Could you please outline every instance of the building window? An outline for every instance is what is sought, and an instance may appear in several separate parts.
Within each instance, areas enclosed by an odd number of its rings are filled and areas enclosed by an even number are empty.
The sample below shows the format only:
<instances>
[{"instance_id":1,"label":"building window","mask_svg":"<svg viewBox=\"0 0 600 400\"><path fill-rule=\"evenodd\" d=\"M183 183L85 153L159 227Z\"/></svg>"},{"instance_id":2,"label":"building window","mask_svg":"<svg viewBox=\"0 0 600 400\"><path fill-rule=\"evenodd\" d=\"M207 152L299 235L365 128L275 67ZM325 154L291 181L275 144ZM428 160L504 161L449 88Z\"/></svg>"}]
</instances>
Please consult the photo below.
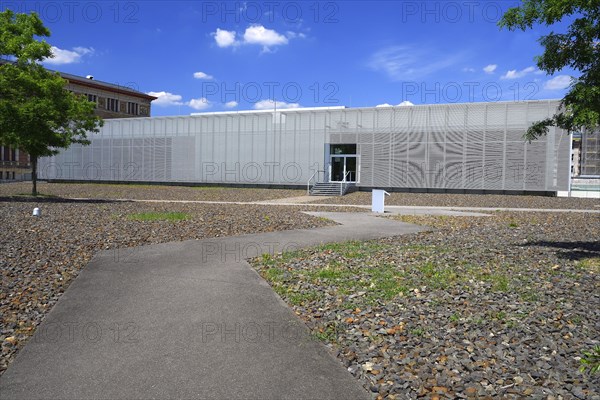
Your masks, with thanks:
<instances>
[{"instance_id":1,"label":"building window","mask_svg":"<svg viewBox=\"0 0 600 400\"><path fill-rule=\"evenodd\" d=\"M117 112L119 111L119 100L112 98L107 98L106 105L106 109L110 111Z\"/></svg>"},{"instance_id":2,"label":"building window","mask_svg":"<svg viewBox=\"0 0 600 400\"><path fill-rule=\"evenodd\" d=\"M131 115L139 115L139 105L136 103L132 102L128 102L127 105L127 113Z\"/></svg>"},{"instance_id":3,"label":"building window","mask_svg":"<svg viewBox=\"0 0 600 400\"><path fill-rule=\"evenodd\" d=\"M91 102L95 103L95 107L97 107L97 104L98 100L97 95L91 94L87 94L87 99L90 103Z\"/></svg>"},{"instance_id":4,"label":"building window","mask_svg":"<svg viewBox=\"0 0 600 400\"><path fill-rule=\"evenodd\" d=\"M1 147L0 148L0 161L15 161L17 160L16 155L16 149L14 149L8 146L3 146Z\"/></svg>"}]
</instances>

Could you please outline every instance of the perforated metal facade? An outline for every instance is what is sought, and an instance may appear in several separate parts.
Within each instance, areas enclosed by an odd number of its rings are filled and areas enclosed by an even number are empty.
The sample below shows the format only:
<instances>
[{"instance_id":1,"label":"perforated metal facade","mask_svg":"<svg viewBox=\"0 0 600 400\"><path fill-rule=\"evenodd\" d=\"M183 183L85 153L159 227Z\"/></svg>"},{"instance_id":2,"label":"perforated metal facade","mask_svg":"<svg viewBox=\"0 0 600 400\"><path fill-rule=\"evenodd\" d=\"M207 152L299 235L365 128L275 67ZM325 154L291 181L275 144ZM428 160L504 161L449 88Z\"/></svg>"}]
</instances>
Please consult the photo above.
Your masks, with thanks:
<instances>
[{"instance_id":1,"label":"perforated metal facade","mask_svg":"<svg viewBox=\"0 0 600 400\"><path fill-rule=\"evenodd\" d=\"M88 146L74 146L56 156L41 161L40 174L41 179L255 184L278 185L304 185L316 170L328 170L328 144L356 144L359 163L357 186L408 189L434 189L546 191L568 190L570 144L568 134L555 128L543 139L528 144L522 138L529 124L553 114L558 106L558 101L453 104L379 108L282 110L275 112L252 112L200 114L191 116L140 118L106 121L100 133L91 137L92 143Z\"/></svg>"},{"instance_id":2,"label":"perforated metal facade","mask_svg":"<svg viewBox=\"0 0 600 400\"><path fill-rule=\"evenodd\" d=\"M580 174L584 176L600 176L600 131L596 132L584 132L582 133L581 152L581 157Z\"/></svg>"}]
</instances>

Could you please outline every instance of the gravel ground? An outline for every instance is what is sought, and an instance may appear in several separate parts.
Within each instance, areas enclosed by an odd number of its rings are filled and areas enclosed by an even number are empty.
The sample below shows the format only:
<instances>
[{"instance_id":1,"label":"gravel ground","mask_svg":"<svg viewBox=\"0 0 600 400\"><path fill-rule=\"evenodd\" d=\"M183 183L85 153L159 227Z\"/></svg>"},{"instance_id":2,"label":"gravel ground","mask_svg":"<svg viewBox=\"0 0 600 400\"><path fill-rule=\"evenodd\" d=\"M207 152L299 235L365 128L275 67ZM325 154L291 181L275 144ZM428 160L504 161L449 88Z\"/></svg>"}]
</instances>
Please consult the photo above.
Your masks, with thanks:
<instances>
[{"instance_id":1,"label":"gravel ground","mask_svg":"<svg viewBox=\"0 0 600 400\"><path fill-rule=\"evenodd\" d=\"M394 217L405 221L435 227L434 231L374 241L337 244L276 256L266 256L252 261L258 271L309 326L315 337L325 342L354 376L377 398L401 399L428 398L469 398L600 399L600 374L591 376L578 370L582 353L600 342L600 216L587 214L501 212L489 217L437 217L415 216Z\"/></svg>"},{"instance_id":2,"label":"gravel ground","mask_svg":"<svg viewBox=\"0 0 600 400\"><path fill-rule=\"evenodd\" d=\"M385 198L385 205L411 206L469 207L514 208L570 209L593 209L600 210L600 199L567 198L534 196L506 195L451 194L413 193L392 193ZM318 198L312 203L371 205L371 192L354 192L341 197L319 200Z\"/></svg>"},{"instance_id":3,"label":"gravel ground","mask_svg":"<svg viewBox=\"0 0 600 400\"><path fill-rule=\"evenodd\" d=\"M600 379L578 372L580 352L599 343L600 321L600 217L594 214L496 213L494 217L397 217L410 222L434 226L436 231L365 243L337 244L277 257L265 257L255 261L258 270L309 325L317 338L325 341L347 367L376 397L401 398L511 397L600 399ZM0 375L73 279L97 251L127 247L152 243L321 226L329 223L298 212L317 208L250 205L115 202L107 201L70 201L72 197L231 201L249 202L303 195L303 191L283 190L84 184L39 184L39 192L56 197L32 199L13 195L30 193L30 183L0 185L0 266ZM593 200L514 196L395 194L386 199L386 204L502 207L591 208L599 203ZM180 221L147 221L132 219L132 214L178 212ZM370 204L370 193L355 193L346 197L330 199L329 203ZM42 207L42 218L30 216L34 206ZM361 211L354 208L338 208L331 211Z\"/></svg>"},{"instance_id":4,"label":"gravel ground","mask_svg":"<svg viewBox=\"0 0 600 400\"><path fill-rule=\"evenodd\" d=\"M332 224L332 222L300 213L298 208L254 205L233 205L174 203L142 203L99 201L85 202L46 198L42 199L22 198L17 200L5 197L0 199L0 263L0 375L17 352L26 342L34 330L71 282L97 251L115 248L115 256L129 256L131 252L116 249L146 244L291 229L310 228ZM186 219L175 221L155 220L148 221L132 219L134 214L147 213L177 212L175 217ZM38 218L30 216L34 207L41 207L42 217Z\"/></svg>"},{"instance_id":5,"label":"gravel ground","mask_svg":"<svg viewBox=\"0 0 600 400\"><path fill-rule=\"evenodd\" d=\"M206 201L252 202L300 196L305 195L306 190L242 188L207 186L190 187L180 186L121 184L102 184L50 183L40 182L38 186L38 192L45 195L69 198L118 199L157 200L183 200ZM29 195L31 191L32 182L18 182L20 183L0 184L0 196L10 196L22 194Z\"/></svg>"}]
</instances>

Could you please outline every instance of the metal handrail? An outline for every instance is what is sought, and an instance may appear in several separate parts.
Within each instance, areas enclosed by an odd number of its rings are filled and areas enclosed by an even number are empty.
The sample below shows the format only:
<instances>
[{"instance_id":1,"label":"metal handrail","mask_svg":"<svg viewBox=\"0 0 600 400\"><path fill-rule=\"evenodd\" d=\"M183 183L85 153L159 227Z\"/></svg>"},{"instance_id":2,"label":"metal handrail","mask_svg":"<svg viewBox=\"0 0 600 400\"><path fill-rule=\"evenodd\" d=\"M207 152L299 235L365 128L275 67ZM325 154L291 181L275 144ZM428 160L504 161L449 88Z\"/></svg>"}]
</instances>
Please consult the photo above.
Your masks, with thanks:
<instances>
[{"instance_id":1,"label":"metal handrail","mask_svg":"<svg viewBox=\"0 0 600 400\"><path fill-rule=\"evenodd\" d=\"M316 170L313 174L309 179L307 183L307 195L310 195L311 183L311 182L317 175L317 183L318 181L318 174L321 172L325 173L325 171L323 170Z\"/></svg>"},{"instance_id":2,"label":"metal handrail","mask_svg":"<svg viewBox=\"0 0 600 400\"><path fill-rule=\"evenodd\" d=\"M349 184L347 180L348 175L353 171L347 171L347 173L345 174L343 179L340 185L340 196L342 196L343 195L345 190Z\"/></svg>"}]
</instances>

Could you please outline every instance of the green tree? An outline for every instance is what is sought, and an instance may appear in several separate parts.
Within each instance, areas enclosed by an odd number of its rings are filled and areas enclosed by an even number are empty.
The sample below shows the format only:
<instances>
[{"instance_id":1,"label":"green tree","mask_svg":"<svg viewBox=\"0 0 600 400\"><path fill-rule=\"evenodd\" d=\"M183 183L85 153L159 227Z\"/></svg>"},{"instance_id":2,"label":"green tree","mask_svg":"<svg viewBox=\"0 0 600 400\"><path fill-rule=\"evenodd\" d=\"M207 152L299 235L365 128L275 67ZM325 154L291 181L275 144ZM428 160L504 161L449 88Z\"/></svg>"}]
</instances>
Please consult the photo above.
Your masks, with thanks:
<instances>
[{"instance_id":1,"label":"green tree","mask_svg":"<svg viewBox=\"0 0 600 400\"><path fill-rule=\"evenodd\" d=\"M524 31L532 28L536 24L551 26L567 18L571 18L567 31L563 33L550 33L541 37L538 42L544 47L544 53L536 58L538 68L549 74L553 74L568 66L580 73L580 77L572 77L571 85L568 92L561 102L561 107L553 117L534 123L528 130L524 138L530 141L546 134L549 126L556 126L571 131L585 129L592 132L600 126L600 0L523 0L519 7L509 8L498 24L501 28L506 28L512 31L519 29Z\"/></svg>"},{"instance_id":2,"label":"green tree","mask_svg":"<svg viewBox=\"0 0 600 400\"><path fill-rule=\"evenodd\" d=\"M50 45L36 37L49 37L50 33L36 14L16 14L9 10L0 13L0 57L8 61L0 62L0 143L14 147L30 155L32 168L32 194L37 196L37 166L39 158L55 154L74 143L89 144L87 137L88 132L97 132L104 121L94 114L94 104L83 97L74 94L65 89L67 82L57 73L46 70L39 64L46 58L52 57Z\"/></svg>"}]
</instances>

